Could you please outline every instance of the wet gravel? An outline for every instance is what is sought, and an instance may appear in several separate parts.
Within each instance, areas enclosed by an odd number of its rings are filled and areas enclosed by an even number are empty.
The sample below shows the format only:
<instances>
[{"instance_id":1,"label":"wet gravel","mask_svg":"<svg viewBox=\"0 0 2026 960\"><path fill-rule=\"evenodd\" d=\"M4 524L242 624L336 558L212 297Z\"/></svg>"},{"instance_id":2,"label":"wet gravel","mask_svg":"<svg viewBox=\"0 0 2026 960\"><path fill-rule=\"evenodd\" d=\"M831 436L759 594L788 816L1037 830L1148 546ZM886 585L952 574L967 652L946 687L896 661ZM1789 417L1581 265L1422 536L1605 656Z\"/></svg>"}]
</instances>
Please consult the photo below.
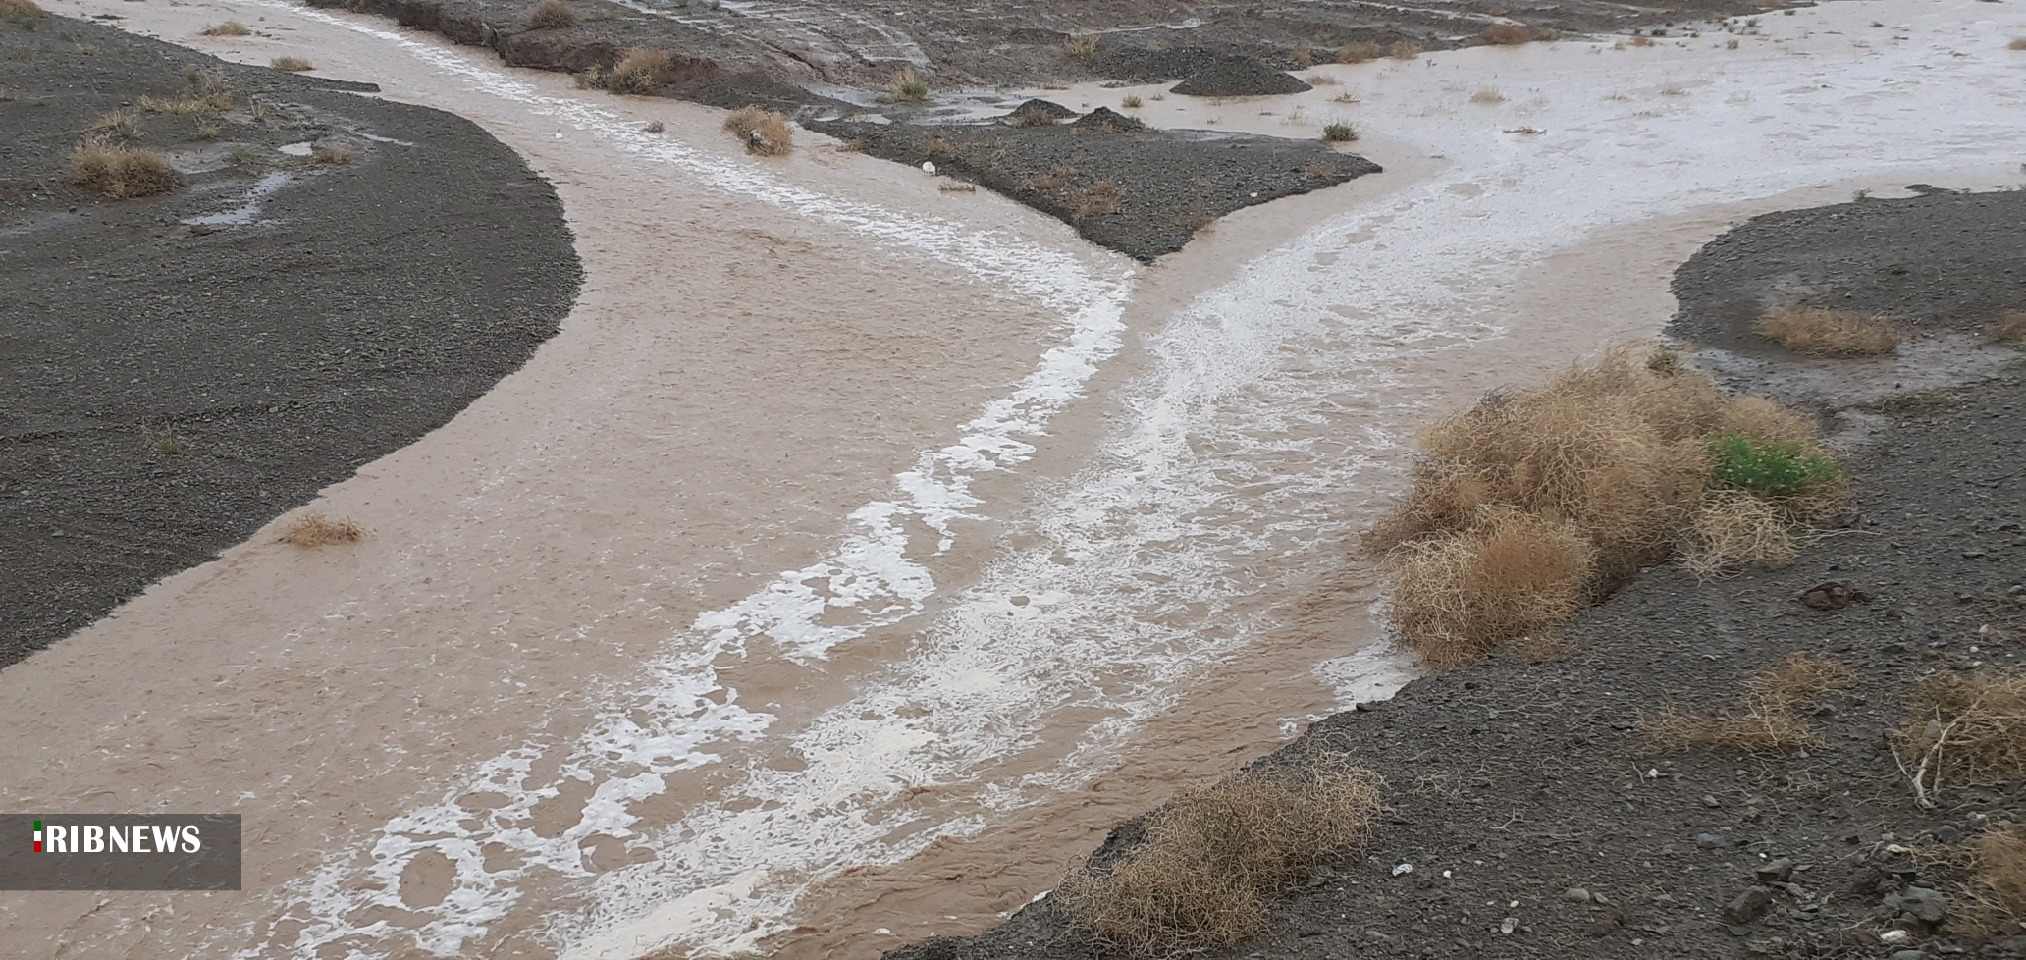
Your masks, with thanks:
<instances>
[{"instance_id":1,"label":"wet gravel","mask_svg":"<svg viewBox=\"0 0 2026 960\"><path fill-rule=\"evenodd\" d=\"M581 273L555 192L506 147L469 122L440 112L354 95L341 84L230 64L100 25L51 17L32 31L0 20L0 87L10 95L0 153L0 449L0 666L11 664L103 615L159 578L206 560L358 468L437 427L523 362L556 328L573 300ZM174 97L190 67L221 71L242 96L262 102L263 119L242 107L220 118L216 134L199 133L196 117L149 115L137 142L167 152L189 171L183 189L162 197L106 202L66 181L65 156L94 118L146 96ZM294 142L345 150L350 163L322 163L276 150ZM263 177L278 188L247 207ZM213 224L185 222L237 211Z\"/></svg>"},{"instance_id":2,"label":"wet gravel","mask_svg":"<svg viewBox=\"0 0 2026 960\"><path fill-rule=\"evenodd\" d=\"M1821 410L1830 424L1867 424L1841 433L1856 491L1851 514L1790 566L1706 583L1675 567L1652 568L1568 626L1565 654L1537 664L1506 650L1486 663L1414 681L1395 697L1317 722L1298 745L1259 762L1285 765L1315 745L1346 754L1387 777L1390 807L1368 843L1276 906L1272 931L1239 946L1229 956L1278 959L1454 957L1884 958L2026 956L2026 936L1975 941L1950 928L1962 908L1961 873L1906 851L1940 852L1973 841L1987 825L2026 817L2026 782L1947 788L1936 809L1920 809L1888 746L1887 732L1908 721L1916 682L1931 673L2026 665L2026 375L2026 360L2009 348L1983 346L1992 370L1912 404ZM1749 344L1747 304L1791 284L1793 274L1737 251L1776 252L1805 271L1810 288L1858 308L1920 313L1937 329L1977 324L1980 310L2026 307L2026 288L1985 282L2026 247L2026 220L2001 221L2009 196L1844 205L1759 217L1712 243L1679 271L1680 332L1707 342ZM1821 748L1755 757L1661 749L1638 729L1641 716L1665 705L1696 712L1738 707L1754 674L1794 652L1832 657L1856 671L1856 685L1825 696L1803 715L1826 740ZM1045 900L972 939L937 939L887 955L895 960L1032 960L1096 956ZM1879 277L1875 256L1897 249L1909 272ZM1112 850L1138 842L1138 822L1122 825L1106 843ZM1849 376L1855 393L1872 388L1861 365Z\"/></svg>"}]
</instances>

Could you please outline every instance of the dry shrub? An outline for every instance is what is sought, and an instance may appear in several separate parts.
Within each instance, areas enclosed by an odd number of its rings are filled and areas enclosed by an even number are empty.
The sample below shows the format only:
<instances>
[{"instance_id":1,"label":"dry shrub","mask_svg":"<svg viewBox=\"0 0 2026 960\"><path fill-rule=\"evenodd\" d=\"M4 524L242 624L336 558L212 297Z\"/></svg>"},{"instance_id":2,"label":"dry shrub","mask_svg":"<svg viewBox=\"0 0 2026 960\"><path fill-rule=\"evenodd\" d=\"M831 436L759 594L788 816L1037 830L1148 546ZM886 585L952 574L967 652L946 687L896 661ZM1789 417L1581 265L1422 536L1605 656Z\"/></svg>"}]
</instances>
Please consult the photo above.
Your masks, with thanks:
<instances>
[{"instance_id":1,"label":"dry shrub","mask_svg":"<svg viewBox=\"0 0 2026 960\"><path fill-rule=\"evenodd\" d=\"M1507 98L1495 87L1485 86L1477 89L1470 97L1470 102L1480 104L1494 104L1505 102Z\"/></svg>"},{"instance_id":2,"label":"dry shrub","mask_svg":"<svg viewBox=\"0 0 2026 960\"><path fill-rule=\"evenodd\" d=\"M1366 836L1380 808L1380 779L1333 756L1312 755L1296 768L1243 772L1205 789L1185 793L1151 817L1144 842L1107 864L1089 864L1071 871L1053 895L1077 928L1101 945L1136 957L1165 957L1226 947L1264 929L1267 898L1292 886Z\"/></svg>"},{"instance_id":3,"label":"dry shrub","mask_svg":"<svg viewBox=\"0 0 2026 960\"><path fill-rule=\"evenodd\" d=\"M2026 347L2026 311L2011 311L1999 320L1986 327L1985 332L1988 338L1994 342L2013 346Z\"/></svg>"},{"instance_id":4,"label":"dry shrub","mask_svg":"<svg viewBox=\"0 0 2026 960\"><path fill-rule=\"evenodd\" d=\"M24 24L39 20L48 14L30 0L0 0L0 18Z\"/></svg>"},{"instance_id":5,"label":"dry shrub","mask_svg":"<svg viewBox=\"0 0 2026 960\"><path fill-rule=\"evenodd\" d=\"M2012 50L2019 51L2026 50L2026 37L2015 37L2008 43L2008 48Z\"/></svg>"},{"instance_id":6,"label":"dry shrub","mask_svg":"<svg viewBox=\"0 0 2026 960\"><path fill-rule=\"evenodd\" d=\"M1406 61L1416 59L1423 51L1422 46L1412 41L1402 40L1392 44L1388 51L1388 55L1391 59Z\"/></svg>"},{"instance_id":7,"label":"dry shrub","mask_svg":"<svg viewBox=\"0 0 2026 960\"><path fill-rule=\"evenodd\" d=\"M1755 331L1795 352L1831 356L1874 356L1896 353L1902 336L1897 326L1884 317L1801 305L1790 305L1767 311L1756 324Z\"/></svg>"},{"instance_id":8,"label":"dry shrub","mask_svg":"<svg viewBox=\"0 0 2026 960\"><path fill-rule=\"evenodd\" d=\"M1920 685L1913 718L1894 735L1895 754L1924 807L1932 805L1931 796L1944 784L1989 784L2015 779L2026 772L2026 668L1988 668L1969 673L1946 673L1933 676Z\"/></svg>"},{"instance_id":9,"label":"dry shrub","mask_svg":"<svg viewBox=\"0 0 2026 960\"><path fill-rule=\"evenodd\" d=\"M140 110L129 108L107 113L97 118L88 128L91 132L129 139L139 137Z\"/></svg>"},{"instance_id":10,"label":"dry shrub","mask_svg":"<svg viewBox=\"0 0 2026 960\"><path fill-rule=\"evenodd\" d=\"M1089 58L1096 53L1098 46L1098 37L1093 34L1084 34L1068 37L1063 44L1063 52L1069 57L1079 59Z\"/></svg>"},{"instance_id":11,"label":"dry shrub","mask_svg":"<svg viewBox=\"0 0 2026 960\"><path fill-rule=\"evenodd\" d=\"M562 29L575 26L578 22L578 17L563 0L540 0L530 13L529 22L531 27L541 29Z\"/></svg>"},{"instance_id":12,"label":"dry shrub","mask_svg":"<svg viewBox=\"0 0 2026 960\"><path fill-rule=\"evenodd\" d=\"M316 163L326 165L346 165L352 163L354 159L354 154L349 148L342 145L333 144L315 147L310 158Z\"/></svg>"},{"instance_id":13,"label":"dry shrub","mask_svg":"<svg viewBox=\"0 0 2026 960\"><path fill-rule=\"evenodd\" d=\"M1489 27L1481 32L1480 37L1487 43L1497 45L1522 45L1533 39L1533 32L1525 26L1514 24L1502 24Z\"/></svg>"},{"instance_id":14,"label":"dry shrub","mask_svg":"<svg viewBox=\"0 0 2026 960\"><path fill-rule=\"evenodd\" d=\"M1777 568L1792 562L1798 554L1788 517L1771 501L1743 490L1718 490L1709 492L1685 535L1682 565L1699 576L1714 577L1748 564Z\"/></svg>"},{"instance_id":15,"label":"dry shrub","mask_svg":"<svg viewBox=\"0 0 2026 960\"><path fill-rule=\"evenodd\" d=\"M1384 55L1384 49L1376 43L1359 42L1342 45L1337 52L1337 62L1344 64L1357 64L1376 59Z\"/></svg>"},{"instance_id":16,"label":"dry shrub","mask_svg":"<svg viewBox=\"0 0 2026 960\"><path fill-rule=\"evenodd\" d=\"M763 156L787 155L792 149L792 133L784 115L756 106L747 106L728 114L722 129L740 139L748 153Z\"/></svg>"},{"instance_id":17,"label":"dry shrub","mask_svg":"<svg viewBox=\"0 0 2026 960\"><path fill-rule=\"evenodd\" d=\"M311 548L335 544L355 542L363 538L364 532L358 525L348 520L333 518L321 512L312 511L302 515L290 524L279 540L300 547Z\"/></svg>"},{"instance_id":18,"label":"dry shrub","mask_svg":"<svg viewBox=\"0 0 2026 960\"><path fill-rule=\"evenodd\" d=\"M183 74L184 84L182 92L173 99L142 97L137 104L138 109L148 112L175 115L213 115L226 112L237 104L238 96L221 70L204 70L192 67Z\"/></svg>"},{"instance_id":19,"label":"dry shrub","mask_svg":"<svg viewBox=\"0 0 2026 960\"><path fill-rule=\"evenodd\" d=\"M1454 536L1411 544L1401 564L1389 615L1407 643L1432 667L1449 667L1475 662L1497 644L1551 629L1584 606L1596 563L1596 550L1576 527L1507 507L1482 507L1473 525Z\"/></svg>"},{"instance_id":20,"label":"dry shrub","mask_svg":"<svg viewBox=\"0 0 2026 960\"><path fill-rule=\"evenodd\" d=\"M71 154L69 176L71 182L108 198L119 199L156 195L174 190L182 183L180 177L158 151L116 144L94 138L79 144Z\"/></svg>"},{"instance_id":21,"label":"dry shrub","mask_svg":"<svg viewBox=\"0 0 2026 960\"><path fill-rule=\"evenodd\" d=\"M1692 713L1668 709L1639 717L1639 727L1656 746L1668 749L1688 749L1756 755L1819 746L1823 740L1806 722L1792 715L1782 707L1754 698L1741 709L1708 714Z\"/></svg>"},{"instance_id":22,"label":"dry shrub","mask_svg":"<svg viewBox=\"0 0 2026 960\"><path fill-rule=\"evenodd\" d=\"M270 63L272 69L285 72L307 72L314 69L310 61L303 58L291 56L274 57Z\"/></svg>"},{"instance_id":23,"label":"dry shrub","mask_svg":"<svg viewBox=\"0 0 2026 960\"><path fill-rule=\"evenodd\" d=\"M2026 925L2026 826L2016 825L1991 828L1978 840L1972 852L1970 880L1950 908L1949 929L1977 936L2016 934Z\"/></svg>"},{"instance_id":24,"label":"dry shrub","mask_svg":"<svg viewBox=\"0 0 2026 960\"><path fill-rule=\"evenodd\" d=\"M648 94L658 87L673 80L676 75L675 59L668 52L653 48L633 47L627 49L610 70L594 68L578 76L578 85L597 88L620 94Z\"/></svg>"},{"instance_id":25,"label":"dry shrub","mask_svg":"<svg viewBox=\"0 0 2026 960\"><path fill-rule=\"evenodd\" d=\"M247 36L252 32L243 24L237 21L228 21L207 27L200 31L200 35L207 36Z\"/></svg>"},{"instance_id":26,"label":"dry shrub","mask_svg":"<svg viewBox=\"0 0 2026 960\"><path fill-rule=\"evenodd\" d=\"M1649 47L1653 45L1652 39L1644 36L1634 36L1629 39L1631 45L1637 47Z\"/></svg>"},{"instance_id":27,"label":"dry shrub","mask_svg":"<svg viewBox=\"0 0 2026 960\"><path fill-rule=\"evenodd\" d=\"M1856 683L1857 675L1849 667L1831 658L1795 653L1789 655L1773 667L1755 676L1752 681L1753 690L1764 702L1777 706L1787 706L1814 702L1830 690L1846 688Z\"/></svg>"},{"instance_id":28,"label":"dry shrub","mask_svg":"<svg viewBox=\"0 0 2026 960\"><path fill-rule=\"evenodd\" d=\"M1807 722L1791 713L1795 707L1813 703L1829 690L1843 688L1855 682L1855 672L1834 659L1795 653L1751 678L1752 694L1738 707L1714 713L1691 713L1670 708L1638 718L1640 728L1658 747L1752 754L1762 754L1821 745L1823 741Z\"/></svg>"},{"instance_id":29,"label":"dry shrub","mask_svg":"<svg viewBox=\"0 0 2026 960\"><path fill-rule=\"evenodd\" d=\"M927 99L930 87L911 65L895 73L890 80L890 87L892 95L895 100L906 102L921 102Z\"/></svg>"}]
</instances>

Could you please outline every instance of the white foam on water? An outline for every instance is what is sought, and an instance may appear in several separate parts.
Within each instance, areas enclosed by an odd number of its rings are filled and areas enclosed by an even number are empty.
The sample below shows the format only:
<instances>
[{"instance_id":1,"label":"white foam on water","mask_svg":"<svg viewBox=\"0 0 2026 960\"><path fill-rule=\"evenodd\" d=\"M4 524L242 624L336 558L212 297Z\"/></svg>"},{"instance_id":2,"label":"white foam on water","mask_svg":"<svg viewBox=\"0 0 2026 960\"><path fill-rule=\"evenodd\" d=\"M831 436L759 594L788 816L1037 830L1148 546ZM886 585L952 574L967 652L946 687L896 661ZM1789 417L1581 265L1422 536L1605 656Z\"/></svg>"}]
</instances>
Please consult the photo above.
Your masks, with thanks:
<instances>
[{"instance_id":1,"label":"white foam on water","mask_svg":"<svg viewBox=\"0 0 2026 960\"><path fill-rule=\"evenodd\" d=\"M559 777L595 783L583 825L553 842L526 830L530 801L558 790L522 784L534 747L496 759L433 805L383 829L371 873L383 882L420 849L443 849L458 865L453 895L419 933L365 925L361 912L399 899L349 884L349 859L322 869L299 904L311 920L300 935L241 956L312 956L320 943L346 944L361 958L410 941L442 955L468 948L516 900L515 881L534 866L585 879L592 907L555 918L552 935L569 958L623 958L670 946L697 956L740 953L795 922L796 904L813 884L849 866L897 862L935 840L979 831L993 811L1046 802L1111 767L1144 721L1174 707L1200 677L1241 656L1270 624L1264 571L1298 568L1344 538L1367 503L1392 493L1362 479L1376 462L1398 463L1430 377L1428 357L1508 330L1495 298L1544 257L1606 227L1861 177L1958 172L1994 184L2021 159L2010 152L2026 133L2020 61L2004 50L1992 7L1970 1L1855 0L1766 20L1788 46L1615 52L1590 44L1436 54L1438 62L1361 75L1360 121L1452 162L1436 179L1319 226L1246 266L1231 283L1198 297L1148 340L1153 366L1119 396L1134 413L1082 471L1035 501L1047 507L1006 521L1040 546L1001 557L899 661L801 730L777 730L716 688L713 662L763 633L805 660L918 609L934 584L897 554L900 513L923 518L947 541L951 520L977 508L963 478L1023 459L1047 420L1113 349L1122 283L1092 276L1066 255L1005 248L953 225L880 217L861 205L761 179L766 175L639 135L584 104L537 97L513 81L392 33L329 19L441 58L476 84L557 114L629 151L695 165L699 178L978 269L1044 302L1074 306L1073 336L1021 390L966 427L966 441L928 455L901 485L909 499L854 513L858 531L832 559L790 574L676 639L633 710L609 717L579 741ZM670 826L636 823L627 806L709 757L713 741L781 736L802 761L796 770L757 768ZM591 877L580 866L576 841L593 832L625 837L656 859ZM1351 696L1379 696L1397 660L1341 658L1319 668ZM1510 114L1473 115L1428 107L1490 81L1525 90ZM940 821L892 801L924 786L976 812ZM1858 47L1826 27L1850 29L1890 18L1905 44ZM486 841L506 844L519 865L495 874L465 852ZM491 789L513 798L502 816L457 807L461 793ZM1054 717L1095 716L1074 738L1041 736ZM1660 68L1697 77L1684 96L1657 91ZM892 615L845 606L899 601ZM1625 101L1604 98L1616 83L1641 92ZM829 601L800 582L827 577Z\"/></svg>"}]
</instances>

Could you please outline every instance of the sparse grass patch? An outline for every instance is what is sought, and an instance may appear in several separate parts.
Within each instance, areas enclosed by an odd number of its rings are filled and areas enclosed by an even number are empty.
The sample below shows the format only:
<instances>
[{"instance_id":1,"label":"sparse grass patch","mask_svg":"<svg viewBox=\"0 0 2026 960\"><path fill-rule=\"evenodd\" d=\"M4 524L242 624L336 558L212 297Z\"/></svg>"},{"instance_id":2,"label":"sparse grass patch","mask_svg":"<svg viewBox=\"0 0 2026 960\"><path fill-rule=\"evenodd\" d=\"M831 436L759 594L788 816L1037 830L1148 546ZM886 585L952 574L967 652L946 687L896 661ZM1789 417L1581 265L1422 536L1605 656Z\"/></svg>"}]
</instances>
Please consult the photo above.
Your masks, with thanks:
<instances>
[{"instance_id":1,"label":"sparse grass patch","mask_svg":"<svg viewBox=\"0 0 2026 960\"><path fill-rule=\"evenodd\" d=\"M2026 347L2026 311L2011 311L1999 320L1986 327L1985 334L1992 342L2017 347Z\"/></svg>"},{"instance_id":2,"label":"sparse grass patch","mask_svg":"<svg viewBox=\"0 0 2026 960\"><path fill-rule=\"evenodd\" d=\"M1755 327L1756 332L1798 353L1845 357L1886 355L1896 353L1902 335L1896 325L1884 317L1795 304L1773 309L1762 315Z\"/></svg>"},{"instance_id":3,"label":"sparse grass patch","mask_svg":"<svg viewBox=\"0 0 2026 960\"><path fill-rule=\"evenodd\" d=\"M1343 64L1358 64L1380 58L1385 52L1377 43L1359 42L1342 45L1337 52L1337 62Z\"/></svg>"},{"instance_id":4,"label":"sparse grass patch","mask_svg":"<svg viewBox=\"0 0 2026 960\"><path fill-rule=\"evenodd\" d=\"M1480 38L1490 45L1522 45L1533 39L1533 31L1524 26L1516 24L1502 24L1489 27L1480 33Z\"/></svg>"},{"instance_id":5,"label":"sparse grass patch","mask_svg":"<svg viewBox=\"0 0 2026 960\"><path fill-rule=\"evenodd\" d=\"M1127 95L1122 100L1121 104L1123 109L1139 109L1143 107L1144 103L1141 97L1134 95Z\"/></svg>"},{"instance_id":6,"label":"sparse grass patch","mask_svg":"<svg viewBox=\"0 0 2026 960\"><path fill-rule=\"evenodd\" d=\"M1074 216L1079 220L1089 217L1115 214L1118 210L1121 193L1117 183L1110 181L1100 181L1083 188L1076 199L1077 204Z\"/></svg>"},{"instance_id":7,"label":"sparse grass patch","mask_svg":"<svg viewBox=\"0 0 2026 960\"><path fill-rule=\"evenodd\" d=\"M539 29L563 29L575 26L579 21L577 14L562 0L540 0L531 11L529 21L531 27Z\"/></svg>"},{"instance_id":8,"label":"sparse grass patch","mask_svg":"<svg viewBox=\"0 0 2026 960\"><path fill-rule=\"evenodd\" d=\"M1684 537L1682 565L1699 576L1715 577L1748 564L1770 567L1784 566L1797 558L1798 550L1788 517L1766 499L1741 490L1712 491L1697 511Z\"/></svg>"},{"instance_id":9,"label":"sparse grass patch","mask_svg":"<svg viewBox=\"0 0 2026 960\"><path fill-rule=\"evenodd\" d=\"M1485 86L1477 89L1469 98L1472 103L1487 105L1505 102L1507 98L1495 87Z\"/></svg>"},{"instance_id":10,"label":"sparse grass patch","mask_svg":"<svg viewBox=\"0 0 2026 960\"><path fill-rule=\"evenodd\" d=\"M1962 398L1955 390L1946 388L1928 389L1929 390L1898 391L1860 405L1863 409L1890 414L1911 414L1928 413L1950 408L1960 404Z\"/></svg>"},{"instance_id":11,"label":"sparse grass patch","mask_svg":"<svg viewBox=\"0 0 2026 960\"><path fill-rule=\"evenodd\" d=\"M611 69L592 68L577 76L578 86L602 89L619 94L647 94L675 78L675 60L667 51L642 47L627 48Z\"/></svg>"},{"instance_id":12,"label":"sparse grass patch","mask_svg":"<svg viewBox=\"0 0 2026 960\"><path fill-rule=\"evenodd\" d=\"M141 115L138 109L128 108L110 112L100 116L87 129L95 134L126 139L133 139L139 137L139 123Z\"/></svg>"},{"instance_id":13,"label":"sparse grass patch","mask_svg":"<svg viewBox=\"0 0 2026 960\"><path fill-rule=\"evenodd\" d=\"M1977 936L1993 936L2017 933L2026 923L2026 826L2014 824L1989 829L1978 840L1973 850L1971 875L1960 903L1952 906L1949 927Z\"/></svg>"},{"instance_id":14,"label":"sparse grass patch","mask_svg":"<svg viewBox=\"0 0 2026 960\"><path fill-rule=\"evenodd\" d=\"M69 174L71 182L113 200L154 195L172 191L182 183L181 178L160 152L113 143L94 137L78 145L70 155Z\"/></svg>"},{"instance_id":15,"label":"sparse grass patch","mask_svg":"<svg viewBox=\"0 0 2026 960\"><path fill-rule=\"evenodd\" d=\"M1244 771L1207 788L1186 792L1150 817L1144 842L1106 864L1087 864L1071 871L1052 895L1079 930L1101 946L1135 957L1162 957L1226 947L1264 929L1268 899L1307 878L1315 868L1338 858L1344 850L1364 840L1380 810L1380 779L1337 756L1314 754L1293 768Z\"/></svg>"},{"instance_id":16,"label":"sparse grass patch","mask_svg":"<svg viewBox=\"0 0 2026 960\"><path fill-rule=\"evenodd\" d=\"M251 34L251 30L239 21L228 21L212 25L205 28L198 33L203 36L246 36Z\"/></svg>"},{"instance_id":17,"label":"sparse grass patch","mask_svg":"<svg viewBox=\"0 0 2026 960\"><path fill-rule=\"evenodd\" d=\"M314 69L313 65L306 59L293 56L274 57L270 62L271 69L286 72L307 72Z\"/></svg>"},{"instance_id":18,"label":"sparse grass patch","mask_svg":"<svg viewBox=\"0 0 2026 960\"><path fill-rule=\"evenodd\" d=\"M353 152L345 146L338 144L316 146L310 155L313 162L324 165L347 165L353 162L354 158Z\"/></svg>"},{"instance_id":19,"label":"sparse grass patch","mask_svg":"<svg viewBox=\"0 0 2026 960\"><path fill-rule=\"evenodd\" d=\"M890 90L895 100L906 102L921 102L927 99L929 92L929 86L910 65L895 73L890 81Z\"/></svg>"},{"instance_id":20,"label":"sparse grass patch","mask_svg":"<svg viewBox=\"0 0 2026 960\"><path fill-rule=\"evenodd\" d=\"M349 520L331 517L319 511L310 511L300 516L288 526L279 541L300 547L311 548L342 543L356 542L364 537L363 529Z\"/></svg>"},{"instance_id":21,"label":"sparse grass patch","mask_svg":"<svg viewBox=\"0 0 2026 960\"><path fill-rule=\"evenodd\" d=\"M1391 59L1405 61L1413 60L1423 52L1423 48L1420 44L1406 40L1394 42L1388 50L1388 55Z\"/></svg>"},{"instance_id":22,"label":"sparse grass patch","mask_svg":"<svg viewBox=\"0 0 2026 960\"><path fill-rule=\"evenodd\" d=\"M1920 685L1912 718L1893 737L1895 755L1923 807L1934 806L1934 795L1945 785L1984 785L2013 780L2026 773L2026 668L1987 668L1965 673L1945 672L1930 677Z\"/></svg>"},{"instance_id":23,"label":"sparse grass patch","mask_svg":"<svg viewBox=\"0 0 2026 960\"><path fill-rule=\"evenodd\" d=\"M1341 121L1335 121L1324 125L1321 131L1321 137L1324 141L1333 143L1352 142L1359 139L1359 133L1354 126L1349 123Z\"/></svg>"},{"instance_id":24,"label":"sparse grass patch","mask_svg":"<svg viewBox=\"0 0 2026 960\"><path fill-rule=\"evenodd\" d=\"M1751 692L1739 707L1711 713L1692 713L1669 708L1639 717L1639 727L1655 745L1667 749L1689 749L1757 755L1822 745L1822 739L1806 721L1792 714L1794 708L1815 703L1828 691L1853 685L1857 677L1850 668L1832 659L1795 653L1750 680Z\"/></svg>"},{"instance_id":25,"label":"sparse grass patch","mask_svg":"<svg viewBox=\"0 0 2026 960\"><path fill-rule=\"evenodd\" d=\"M180 456L187 452L187 443L178 438L167 426L144 428L143 434L151 450L158 455L171 457Z\"/></svg>"},{"instance_id":26,"label":"sparse grass patch","mask_svg":"<svg viewBox=\"0 0 2026 960\"><path fill-rule=\"evenodd\" d=\"M1082 34L1072 36L1065 40L1062 48L1064 53L1071 58L1082 59L1091 57L1096 53L1098 45L1098 37L1093 34Z\"/></svg>"},{"instance_id":27,"label":"sparse grass patch","mask_svg":"<svg viewBox=\"0 0 2026 960\"><path fill-rule=\"evenodd\" d=\"M1834 496L1842 481L1842 472L1831 458L1813 445L1790 440L1759 440L1737 432L1722 432L1711 438L1709 450L1715 464L1711 482L1718 488L1739 490L1775 500L1795 498Z\"/></svg>"},{"instance_id":28,"label":"sparse grass patch","mask_svg":"<svg viewBox=\"0 0 2026 960\"><path fill-rule=\"evenodd\" d=\"M1653 46L1653 41L1650 37L1636 35L1628 39L1629 45L1636 47L1648 47Z\"/></svg>"},{"instance_id":29,"label":"sparse grass patch","mask_svg":"<svg viewBox=\"0 0 2026 960\"><path fill-rule=\"evenodd\" d=\"M764 156L782 156L792 151L792 132L783 114L755 106L746 106L729 114L723 124L723 130L740 139L749 154Z\"/></svg>"}]
</instances>

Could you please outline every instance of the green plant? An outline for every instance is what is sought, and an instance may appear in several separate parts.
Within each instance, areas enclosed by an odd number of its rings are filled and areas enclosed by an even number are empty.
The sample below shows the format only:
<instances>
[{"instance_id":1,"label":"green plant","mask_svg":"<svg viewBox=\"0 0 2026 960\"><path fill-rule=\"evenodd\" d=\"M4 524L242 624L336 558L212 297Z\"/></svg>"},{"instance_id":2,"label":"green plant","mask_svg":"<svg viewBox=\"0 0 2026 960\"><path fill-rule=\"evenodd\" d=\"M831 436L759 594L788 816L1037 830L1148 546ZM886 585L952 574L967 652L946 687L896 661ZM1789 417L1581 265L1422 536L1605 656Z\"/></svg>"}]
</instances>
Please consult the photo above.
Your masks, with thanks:
<instances>
[{"instance_id":1,"label":"green plant","mask_svg":"<svg viewBox=\"0 0 2026 960\"><path fill-rule=\"evenodd\" d=\"M1138 109L1143 106L1143 102L1142 98L1136 95L1128 95L1122 99L1122 107L1125 109Z\"/></svg>"},{"instance_id":2,"label":"green plant","mask_svg":"<svg viewBox=\"0 0 2026 960\"><path fill-rule=\"evenodd\" d=\"M1333 143L1354 141L1360 138L1359 132L1349 123L1339 121L1327 124L1322 128L1321 136L1324 141Z\"/></svg>"},{"instance_id":3,"label":"green plant","mask_svg":"<svg viewBox=\"0 0 2026 960\"><path fill-rule=\"evenodd\" d=\"M930 87L916 72L912 67L907 67L895 74L891 81L892 94L896 100L907 102L921 102L927 99Z\"/></svg>"},{"instance_id":4,"label":"green plant","mask_svg":"<svg viewBox=\"0 0 2026 960\"><path fill-rule=\"evenodd\" d=\"M1708 449L1715 463L1711 484L1721 489L1736 489L1774 498L1796 497L1835 486L1841 479L1841 470L1830 457L1809 445L1792 441L1753 439L1737 432L1722 432L1710 438Z\"/></svg>"}]
</instances>

